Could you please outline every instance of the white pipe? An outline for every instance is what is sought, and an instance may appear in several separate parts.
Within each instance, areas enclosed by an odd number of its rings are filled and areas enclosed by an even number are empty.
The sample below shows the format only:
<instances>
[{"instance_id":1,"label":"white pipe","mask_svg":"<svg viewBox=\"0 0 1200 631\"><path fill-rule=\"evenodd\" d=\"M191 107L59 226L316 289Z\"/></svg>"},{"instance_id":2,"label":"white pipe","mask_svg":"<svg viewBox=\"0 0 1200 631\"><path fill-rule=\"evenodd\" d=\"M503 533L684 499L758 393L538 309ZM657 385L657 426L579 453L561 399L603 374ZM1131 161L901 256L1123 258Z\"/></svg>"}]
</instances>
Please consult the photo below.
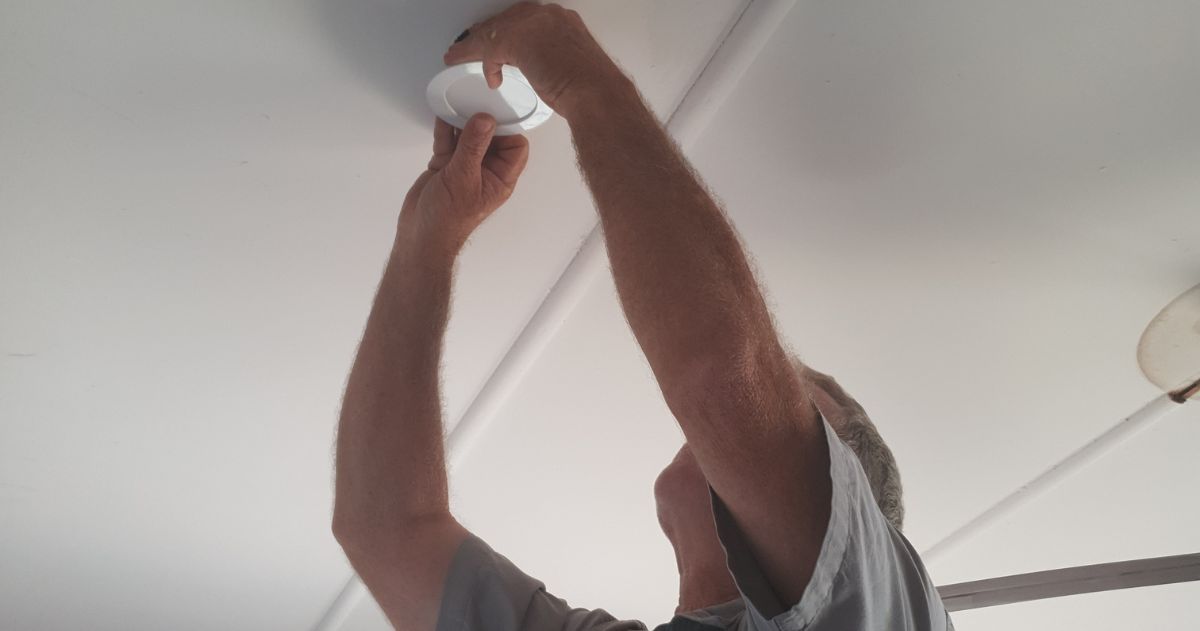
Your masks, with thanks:
<instances>
[{"instance_id":1,"label":"white pipe","mask_svg":"<svg viewBox=\"0 0 1200 631\"><path fill-rule=\"evenodd\" d=\"M598 222L575 255L447 437L447 466L451 471L464 459L507 399L574 309L598 274L604 270L606 259L601 228ZM704 68L668 120L665 128L685 150L695 141L794 5L797 0L750 0L726 33ZM352 575L313 631L336 631L366 591L357 575Z\"/></svg>"},{"instance_id":2,"label":"white pipe","mask_svg":"<svg viewBox=\"0 0 1200 631\"><path fill-rule=\"evenodd\" d=\"M1029 482L1023 485L983 512L936 543L921 555L926 563L932 562L966 540L1045 492L1066 478L1110 452L1119 445L1181 405L1168 393L1155 398L1136 412L1087 443Z\"/></svg>"},{"instance_id":3,"label":"white pipe","mask_svg":"<svg viewBox=\"0 0 1200 631\"><path fill-rule=\"evenodd\" d=\"M708 126L709 121L724 103L795 4L797 0L752 0L746 6L722 39L720 44L667 122L666 129L685 150L693 144Z\"/></svg>"},{"instance_id":4,"label":"white pipe","mask_svg":"<svg viewBox=\"0 0 1200 631\"><path fill-rule=\"evenodd\" d=\"M333 631L340 629L355 607L367 591L365 586L356 574L352 574L343 587L333 602L313 629L321 631Z\"/></svg>"}]
</instances>

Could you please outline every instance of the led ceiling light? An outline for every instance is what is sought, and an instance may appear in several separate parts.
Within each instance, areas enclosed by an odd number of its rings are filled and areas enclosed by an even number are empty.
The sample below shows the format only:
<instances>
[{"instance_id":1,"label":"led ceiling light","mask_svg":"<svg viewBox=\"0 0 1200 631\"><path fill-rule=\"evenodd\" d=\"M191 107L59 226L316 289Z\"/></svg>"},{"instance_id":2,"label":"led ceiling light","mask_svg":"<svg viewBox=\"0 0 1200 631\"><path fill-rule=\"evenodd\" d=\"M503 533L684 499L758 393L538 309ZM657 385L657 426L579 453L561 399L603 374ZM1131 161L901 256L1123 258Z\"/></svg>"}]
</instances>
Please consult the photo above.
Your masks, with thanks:
<instances>
[{"instance_id":1,"label":"led ceiling light","mask_svg":"<svg viewBox=\"0 0 1200 631\"><path fill-rule=\"evenodd\" d=\"M481 62L471 62L448 67L433 78L427 87L426 96L430 107L438 117L461 130L472 115L483 112L491 114L497 122L496 135L516 135L532 129L546 122L554 114L553 110L540 99L525 76L515 67L506 65L502 67L503 80L499 88L493 90L487 85Z\"/></svg>"}]
</instances>

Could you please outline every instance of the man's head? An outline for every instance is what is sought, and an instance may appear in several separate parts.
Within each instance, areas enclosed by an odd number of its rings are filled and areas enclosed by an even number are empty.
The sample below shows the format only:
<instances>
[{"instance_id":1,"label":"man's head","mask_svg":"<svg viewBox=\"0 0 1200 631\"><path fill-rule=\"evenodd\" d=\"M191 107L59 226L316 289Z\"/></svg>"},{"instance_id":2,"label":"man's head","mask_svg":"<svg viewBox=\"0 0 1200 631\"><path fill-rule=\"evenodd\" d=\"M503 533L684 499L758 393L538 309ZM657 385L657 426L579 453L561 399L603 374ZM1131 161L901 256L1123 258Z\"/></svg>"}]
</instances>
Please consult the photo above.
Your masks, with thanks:
<instances>
[{"instance_id":1,"label":"man's head","mask_svg":"<svg viewBox=\"0 0 1200 631\"><path fill-rule=\"evenodd\" d=\"M660 525L675 549L680 570L702 567L724 572L725 561L713 520L707 482L686 442L658 477L654 488ZM792 365L804 385L805 391L839 437L858 457L882 513L897 530L902 528L904 515L900 475L892 453L861 406L843 390L831 376L810 369L793 356Z\"/></svg>"},{"instance_id":2,"label":"man's head","mask_svg":"<svg viewBox=\"0 0 1200 631\"><path fill-rule=\"evenodd\" d=\"M895 458L875 426L859 403L847 394L831 376L814 370L801 363L799 359L793 356L792 361L793 366L804 382L813 401L838 436L856 455L865 473L877 504L885 518L898 530L902 530L904 515L901 478Z\"/></svg>"}]
</instances>

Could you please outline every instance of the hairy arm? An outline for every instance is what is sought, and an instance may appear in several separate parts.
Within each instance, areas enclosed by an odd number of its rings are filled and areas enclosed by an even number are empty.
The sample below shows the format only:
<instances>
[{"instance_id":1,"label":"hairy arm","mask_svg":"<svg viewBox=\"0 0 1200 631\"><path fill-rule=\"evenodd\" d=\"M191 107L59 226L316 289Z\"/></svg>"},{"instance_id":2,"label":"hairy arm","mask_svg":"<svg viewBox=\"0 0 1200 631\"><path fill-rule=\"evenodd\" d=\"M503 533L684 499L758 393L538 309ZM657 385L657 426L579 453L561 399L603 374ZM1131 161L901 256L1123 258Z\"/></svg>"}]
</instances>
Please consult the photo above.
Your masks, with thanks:
<instances>
[{"instance_id":1,"label":"hairy arm","mask_svg":"<svg viewBox=\"0 0 1200 631\"><path fill-rule=\"evenodd\" d=\"M689 368L704 369L718 358L725 369L752 371L765 341L775 339L771 319L738 238L723 212L643 100L632 82L621 73L612 73L593 90L604 97L575 100L569 121L579 163L598 209L620 301L636 337L665 393L691 387Z\"/></svg>"},{"instance_id":2,"label":"hairy arm","mask_svg":"<svg viewBox=\"0 0 1200 631\"><path fill-rule=\"evenodd\" d=\"M448 514L448 485L444 462L443 427L438 383L440 358L449 309L453 272L457 257L470 234L511 195L528 159L528 141L522 136L493 137L495 122L491 117L478 114L462 132L439 120L435 122L434 151L427 170L419 176L404 201L393 246L348 382L341 411L337 443L334 531L357 541L386 539L397 524Z\"/></svg>"},{"instance_id":3,"label":"hairy arm","mask_svg":"<svg viewBox=\"0 0 1200 631\"><path fill-rule=\"evenodd\" d=\"M435 627L441 592L453 555L468 533L449 512L437 370L448 312L453 262L436 258L422 259L398 241L382 279L346 389L338 430L333 531L351 564L394 625L400 631L429 631Z\"/></svg>"},{"instance_id":4,"label":"hairy arm","mask_svg":"<svg viewBox=\"0 0 1200 631\"><path fill-rule=\"evenodd\" d=\"M820 552L830 509L829 457L819 419L780 343L764 298L735 232L723 212L627 78L615 72L595 85L592 97L573 101L568 116L580 164L599 211L614 279L626 317L708 481L731 510L754 549L773 588L784 603L799 602Z\"/></svg>"},{"instance_id":5,"label":"hairy arm","mask_svg":"<svg viewBox=\"0 0 1200 631\"><path fill-rule=\"evenodd\" d=\"M388 535L399 523L449 510L438 378L441 350L449 309L453 260L439 257L420 258L415 250L398 244L388 262L349 378L340 415L336 453L335 532L368 539Z\"/></svg>"},{"instance_id":6,"label":"hairy arm","mask_svg":"<svg viewBox=\"0 0 1200 631\"><path fill-rule=\"evenodd\" d=\"M435 123L434 154L426 171L418 177L404 202L393 247L346 388L338 429L333 531L351 564L394 625L402 631L430 631L436 627L443 587L458 547L471 534L450 514L438 377L442 345L447 322L455 260L470 233L510 196L528 156L528 143L521 135L493 138L494 120L477 115L461 133L440 120Z\"/></svg>"}]
</instances>

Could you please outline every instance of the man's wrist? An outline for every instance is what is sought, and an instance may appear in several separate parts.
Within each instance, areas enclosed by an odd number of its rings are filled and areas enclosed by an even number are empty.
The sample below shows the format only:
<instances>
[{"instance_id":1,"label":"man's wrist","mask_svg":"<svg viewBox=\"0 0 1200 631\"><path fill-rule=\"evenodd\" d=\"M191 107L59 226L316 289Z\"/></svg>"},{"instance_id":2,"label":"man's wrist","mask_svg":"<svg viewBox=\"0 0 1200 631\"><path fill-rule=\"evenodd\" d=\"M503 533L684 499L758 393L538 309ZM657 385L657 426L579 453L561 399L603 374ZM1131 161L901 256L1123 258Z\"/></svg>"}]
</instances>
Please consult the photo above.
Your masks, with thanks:
<instances>
[{"instance_id":1,"label":"man's wrist","mask_svg":"<svg viewBox=\"0 0 1200 631\"><path fill-rule=\"evenodd\" d=\"M391 252L389 265L420 269L431 272L451 271L461 249L461 245L440 242L402 227L397 232Z\"/></svg>"},{"instance_id":2,"label":"man's wrist","mask_svg":"<svg viewBox=\"0 0 1200 631\"><path fill-rule=\"evenodd\" d=\"M560 100L558 112L569 123L593 118L614 105L614 101L634 99L641 99L631 79L615 65L611 66L569 92Z\"/></svg>"}]
</instances>

